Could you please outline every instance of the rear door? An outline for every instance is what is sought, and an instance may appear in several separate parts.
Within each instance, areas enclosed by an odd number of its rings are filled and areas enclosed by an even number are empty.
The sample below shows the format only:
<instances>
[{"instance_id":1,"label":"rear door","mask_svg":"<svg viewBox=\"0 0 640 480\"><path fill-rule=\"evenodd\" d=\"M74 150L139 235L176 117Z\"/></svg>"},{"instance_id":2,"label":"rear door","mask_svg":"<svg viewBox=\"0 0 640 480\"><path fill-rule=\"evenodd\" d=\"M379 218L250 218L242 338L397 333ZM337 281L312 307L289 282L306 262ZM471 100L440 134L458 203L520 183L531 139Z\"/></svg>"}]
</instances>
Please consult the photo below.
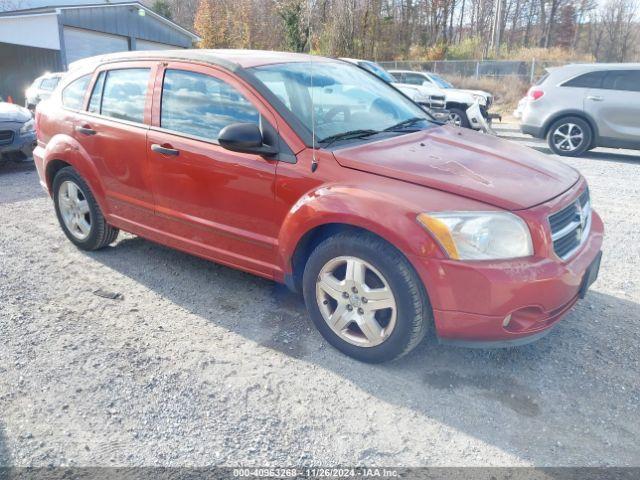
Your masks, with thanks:
<instances>
[{"instance_id":1,"label":"rear door","mask_svg":"<svg viewBox=\"0 0 640 480\"><path fill-rule=\"evenodd\" d=\"M585 109L598 124L599 136L603 138L625 143L640 143L640 69L630 70L609 70L603 78L601 88L590 88L585 98Z\"/></svg>"},{"instance_id":2,"label":"rear door","mask_svg":"<svg viewBox=\"0 0 640 480\"><path fill-rule=\"evenodd\" d=\"M118 217L120 221L132 223L135 231L139 225L148 225L153 217L154 205L151 185L148 174L146 139L151 116L151 94L153 78L156 67L156 62L131 62L126 64L110 65L101 68L95 75L92 82L87 110L77 115L75 129L77 138L90 156L98 170L104 186L109 214Z\"/></svg>"},{"instance_id":3,"label":"rear door","mask_svg":"<svg viewBox=\"0 0 640 480\"><path fill-rule=\"evenodd\" d=\"M181 247L215 260L267 276L273 276L278 230L274 217L276 160L257 155L229 151L220 146L217 141L220 130L232 123L260 123L264 130L275 132L275 117L250 90L229 73L212 67L178 62L164 64L157 74L154 96L153 125L149 133L147 148L158 219L164 232L174 239L174 246Z\"/></svg>"}]
</instances>

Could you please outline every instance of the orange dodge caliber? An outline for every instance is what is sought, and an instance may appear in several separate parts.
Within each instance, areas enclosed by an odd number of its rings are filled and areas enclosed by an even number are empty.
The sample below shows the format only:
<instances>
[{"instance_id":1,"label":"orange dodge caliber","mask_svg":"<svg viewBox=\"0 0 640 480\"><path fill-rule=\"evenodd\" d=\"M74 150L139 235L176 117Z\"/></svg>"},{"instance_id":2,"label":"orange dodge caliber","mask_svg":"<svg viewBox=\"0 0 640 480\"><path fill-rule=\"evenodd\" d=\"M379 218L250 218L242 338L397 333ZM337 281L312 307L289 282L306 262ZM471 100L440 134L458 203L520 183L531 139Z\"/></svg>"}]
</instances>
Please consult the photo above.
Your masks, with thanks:
<instances>
[{"instance_id":1,"label":"orange dodge caliber","mask_svg":"<svg viewBox=\"0 0 640 480\"><path fill-rule=\"evenodd\" d=\"M510 346L530 342L547 333L588 289L598 274L603 236L603 222L591 208L587 181L575 170L552 158L491 136L438 123L403 94L368 72L339 60L290 53L222 50L179 50L113 54L76 62L50 99L39 105L36 118L38 146L33 154L43 187L51 194L60 224L68 239L81 249L94 250L113 244L120 230L282 283L303 294L311 318L322 335L339 350L364 362L382 362L408 353L431 331L442 342L471 346Z\"/></svg>"}]
</instances>

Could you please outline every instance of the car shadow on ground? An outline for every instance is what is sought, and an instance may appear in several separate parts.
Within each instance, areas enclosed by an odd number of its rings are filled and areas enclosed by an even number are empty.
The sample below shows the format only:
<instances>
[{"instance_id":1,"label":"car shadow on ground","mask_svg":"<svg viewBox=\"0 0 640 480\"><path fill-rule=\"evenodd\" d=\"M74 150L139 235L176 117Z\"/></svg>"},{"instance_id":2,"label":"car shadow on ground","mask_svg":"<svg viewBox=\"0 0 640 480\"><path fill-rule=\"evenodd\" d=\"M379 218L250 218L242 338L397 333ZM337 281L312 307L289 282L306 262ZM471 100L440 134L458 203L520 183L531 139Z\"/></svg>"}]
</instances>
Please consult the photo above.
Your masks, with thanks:
<instances>
[{"instance_id":1,"label":"car shadow on ground","mask_svg":"<svg viewBox=\"0 0 640 480\"><path fill-rule=\"evenodd\" d=\"M365 365L344 356L329 346L314 329L306 313L302 299L277 284L160 246L139 238L127 236L111 248L86 255L135 281L180 307L259 344L320 367L344 378L375 397L456 429L538 465L560 465L583 458L584 464L619 464L636 455L639 436L637 425L625 423L623 406L638 396L637 380L625 365L624 353L634 348L638 338L636 327L627 325L640 318L640 304L593 291L546 337L531 345L501 350L477 350L442 346L431 336L405 358L381 365ZM584 443L585 435L590 437L589 446Z\"/></svg>"}]
</instances>

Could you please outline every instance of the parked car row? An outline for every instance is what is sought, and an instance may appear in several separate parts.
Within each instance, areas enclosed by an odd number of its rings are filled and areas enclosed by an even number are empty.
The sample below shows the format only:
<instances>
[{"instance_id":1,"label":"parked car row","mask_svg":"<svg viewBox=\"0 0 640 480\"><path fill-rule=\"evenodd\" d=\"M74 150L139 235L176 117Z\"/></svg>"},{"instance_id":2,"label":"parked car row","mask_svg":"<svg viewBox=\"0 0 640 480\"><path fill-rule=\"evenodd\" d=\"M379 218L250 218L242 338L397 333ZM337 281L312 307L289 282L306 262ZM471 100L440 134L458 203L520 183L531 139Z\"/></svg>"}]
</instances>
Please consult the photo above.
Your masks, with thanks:
<instances>
[{"instance_id":1,"label":"parked car row","mask_svg":"<svg viewBox=\"0 0 640 480\"><path fill-rule=\"evenodd\" d=\"M424 109L381 78L344 61L300 54L252 51L186 50L135 52L106 55L77 62L36 112L38 144L33 155L42 186L51 195L61 228L72 243L84 250L100 249L114 242L120 229L187 252L282 283L303 294L311 319L328 342L344 353L362 361L381 362L407 354L431 331L441 342L470 346L510 346L530 342L546 334L583 295L598 276L604 224L591 208L587 183L577 170L535 151L508 141L434 121Z\"/></svg>"},{"instance_id":2,"label":"parked car row","mask_svg":"<svg viewBox=\"0 0 640 480\"><path fill-rule=\"evenodd\" d=\"M521 120L521 132L546 139L549 147L555 154L566 156L578 156L591 149L601 147L640 149L640 64L578 64L546 69L547 73L529 90L527 97L521 100L515 113Z\"/></svg>"}]
</instances>

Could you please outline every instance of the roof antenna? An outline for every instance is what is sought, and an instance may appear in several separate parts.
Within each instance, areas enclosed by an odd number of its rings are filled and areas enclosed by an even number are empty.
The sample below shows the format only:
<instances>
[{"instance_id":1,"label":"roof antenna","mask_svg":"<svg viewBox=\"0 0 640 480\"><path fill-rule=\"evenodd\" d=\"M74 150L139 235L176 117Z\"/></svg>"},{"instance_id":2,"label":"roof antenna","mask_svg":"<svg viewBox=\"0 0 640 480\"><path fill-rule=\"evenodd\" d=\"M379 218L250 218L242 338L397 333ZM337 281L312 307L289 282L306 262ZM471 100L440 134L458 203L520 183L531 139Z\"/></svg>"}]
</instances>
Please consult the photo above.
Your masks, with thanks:
<instances>
[{"instance_id":1,"label":"roof antenna","mask_svg":"<svg viewBox=\"0 0 640 480\"><path fill-rule=\"evenodd\" d=\"M318 163L316 155L316 130L315 119L314 96L313 58L312 51L312 4L313 0L308 0L308 23L307 27L308 43L308 51L310 62L310 68L311 112L312 134L312 156L311 171L312 173L316 171L318 167Z\"/></svg>"}]
</instances>

